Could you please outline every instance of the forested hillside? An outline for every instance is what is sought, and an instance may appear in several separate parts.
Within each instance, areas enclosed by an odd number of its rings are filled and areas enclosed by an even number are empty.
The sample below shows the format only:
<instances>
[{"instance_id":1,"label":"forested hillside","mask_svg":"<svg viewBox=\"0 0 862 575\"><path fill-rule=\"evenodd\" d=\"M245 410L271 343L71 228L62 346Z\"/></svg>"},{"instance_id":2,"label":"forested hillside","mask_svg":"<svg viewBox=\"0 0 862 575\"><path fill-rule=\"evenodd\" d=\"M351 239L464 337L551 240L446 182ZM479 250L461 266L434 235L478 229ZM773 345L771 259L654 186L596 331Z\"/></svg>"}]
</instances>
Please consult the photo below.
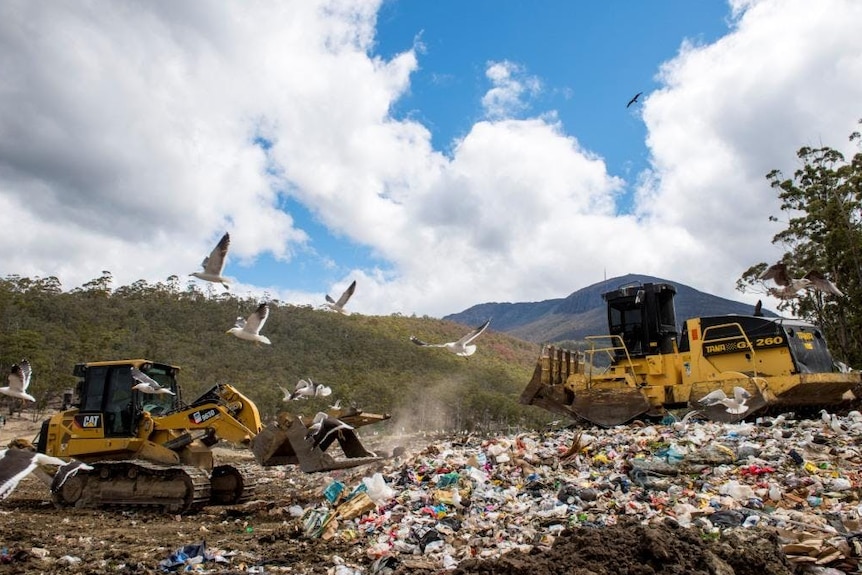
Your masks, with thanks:
<instances>
[{"instance_id":1,"label":"forested hillside","mask_svg":"<svg viewBox=\"0 0 862 575\"><path fill-rule=\"evenodd\" d=\"M270 300L270 316L261 332L271 339L272 345L259 345L225 334L238 316L247 316L260 302L215 290L205 293L193 282L183 287L176 276L154 285L141 281L112 290L109 272L78 289L64 292L57 278L31 279L10 275L0 281L0 363L5 374L19 359L28 358L34 370L30 390L40 410L77 384L71 370L76 362L139 357L179 365L184 401L189 402L216 383L232 383L257 403L265 420L284 409L311 414L338 399L367 411L392 413L391 425L411 429L465 429L537 424L547 419L546 412L518 404L517 399L532 373L540 347L488 329L476 342L479 350L467 360L439 348L422 348L409 343L410 334L431 342L453 341L466 333L471 327L426 317L344 315ZM278 385L291 389L300 377L309 377L334 389L331 397L284 403Z\"/></svg>"}]
</instances>

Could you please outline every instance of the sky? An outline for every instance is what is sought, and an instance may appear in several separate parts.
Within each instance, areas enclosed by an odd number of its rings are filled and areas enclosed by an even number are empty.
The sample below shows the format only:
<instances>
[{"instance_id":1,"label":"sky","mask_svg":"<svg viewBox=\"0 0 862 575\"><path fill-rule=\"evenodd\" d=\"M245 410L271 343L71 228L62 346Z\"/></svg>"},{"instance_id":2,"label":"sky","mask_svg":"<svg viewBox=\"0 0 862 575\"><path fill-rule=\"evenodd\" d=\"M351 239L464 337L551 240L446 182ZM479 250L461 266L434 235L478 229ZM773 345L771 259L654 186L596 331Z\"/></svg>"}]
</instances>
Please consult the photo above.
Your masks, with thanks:
<instances>
[{"instance_id":1,"label":"sky","mask_svg":"<svg viewBox=\"0 0 862 575\"><path fill-rule=\"evenodd\" d=\"M163 282L175 275L217 295L223 288L190 277L226 230L232 237L226 272L236 295L316 306L358 281L348 309L356 313L444 316L484 302L523 302L559 298L604 279L635 273L656 276L734 300L778 304L762 294L735 292L736 279L754 263L778 261L785 251L771 240L782 228L780 204L764 175L776 168L788 176L800 166L795 153L800 147L827 145L850 155L860 150L848 140L862 114L862 3L855 0L669 0L646 2L341 0L58 2L3 1L0 5L0 277L58 278L66 291L110 272L116 288L140 280Z\"/></svg>"}]
</instances>

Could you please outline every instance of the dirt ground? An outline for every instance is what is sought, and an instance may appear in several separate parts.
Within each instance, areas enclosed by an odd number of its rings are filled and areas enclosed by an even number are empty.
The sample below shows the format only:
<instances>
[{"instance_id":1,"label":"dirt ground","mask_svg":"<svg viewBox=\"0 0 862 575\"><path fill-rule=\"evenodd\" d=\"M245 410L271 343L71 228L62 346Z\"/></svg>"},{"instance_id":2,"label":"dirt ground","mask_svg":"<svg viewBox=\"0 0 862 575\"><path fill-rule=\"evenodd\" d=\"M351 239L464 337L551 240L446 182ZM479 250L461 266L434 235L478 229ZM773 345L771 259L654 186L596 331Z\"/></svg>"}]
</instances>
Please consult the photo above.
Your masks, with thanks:
<instances>
[{"instance_id":1,"label":"dirt ground","mask_svg":"<svg viewBox=\"0 0 862 575\"><path fill-rule=\"evenodd\" d=\"M697 530L680 528L671 523L645 527L634 521L598 528L585 527L559 533L551 546L536 546L527 554L516 550L494 559L467 559L448 571L421 555L382 560L370 553L373 543L359 535L353 539L337 536L328 540L306 538L301 520L289 510L320 503L322 490L332 476L308 475L282 467L256 471L259 479L255 500L240 506L207 508L193 515L175 516L146 511L56 509L46 486L32 474L23 480L9 498L0 502L0 573L160 573L159 563L181 547L205 542L207 551L224 556L227 563L208 561L196 567L200 573L314 573L338 575L455 573L460 574L572 574L576 575L649 574L776 575L794 573L776 538L765 531L746 530L744 540L730 532L717 539L704 538ZM33 437L27 420L10 420L0 431L0 445L5 446L12 437ZM249 453L218 448L219 463L232 463L251 470L256 467ZM339 472L338 479L346 483L360 481L376 469L367 467Z\"/></svg>"}]
</instances>

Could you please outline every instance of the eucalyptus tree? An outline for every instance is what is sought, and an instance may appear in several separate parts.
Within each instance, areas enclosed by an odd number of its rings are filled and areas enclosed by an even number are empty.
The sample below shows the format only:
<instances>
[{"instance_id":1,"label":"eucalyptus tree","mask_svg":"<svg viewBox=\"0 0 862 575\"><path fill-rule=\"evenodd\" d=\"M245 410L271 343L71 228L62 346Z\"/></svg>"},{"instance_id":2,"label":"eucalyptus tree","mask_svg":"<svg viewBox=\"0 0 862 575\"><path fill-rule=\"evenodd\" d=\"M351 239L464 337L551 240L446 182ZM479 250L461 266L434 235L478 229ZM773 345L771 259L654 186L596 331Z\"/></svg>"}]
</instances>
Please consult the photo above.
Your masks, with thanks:
<instances>
[{"instance_id":1,"label":"eucalyptus tree","mask_svg":"<svg viewBox=\"0 0 862 575\"><path fill-rule=\"evenodd\" d=\"M848 162L842 153L830 147L805 147L796 153L803 165L788 179L777 169L765 176L781 201L780 209L787 215L786 227L774 236L772 243L784 247L785 253L782 259L793 277L800 277L809 271L816 270L828 276L842 290L843 296L825 295L815 290L801 291L798 297L781 301L777 306L779 310L817 323L822 327L835 355L857 366L862 362L862 153L856 152ZM769 264L762 262L749 268L737 282L737 289L744 292L763 288L760 276ZM859 146L860 132L852 132L849 140ZM780 221L776 216L770 216L772 222Z\"/></svg>"}]
</instances>

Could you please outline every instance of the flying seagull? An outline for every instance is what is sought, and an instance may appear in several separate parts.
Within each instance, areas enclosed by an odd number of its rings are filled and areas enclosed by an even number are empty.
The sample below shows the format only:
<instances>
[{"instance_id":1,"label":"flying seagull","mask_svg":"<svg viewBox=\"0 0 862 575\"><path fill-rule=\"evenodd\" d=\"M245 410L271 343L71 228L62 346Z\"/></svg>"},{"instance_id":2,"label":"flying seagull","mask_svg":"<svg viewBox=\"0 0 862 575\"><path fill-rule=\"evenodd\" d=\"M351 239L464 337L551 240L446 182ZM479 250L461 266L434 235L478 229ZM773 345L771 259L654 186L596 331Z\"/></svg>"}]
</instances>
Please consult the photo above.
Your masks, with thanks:
<instances>
[{"instance_id":1,"label":"flying seagull","mask_svg":"<svg viewBox=\"0 0 862 575\"><path fill-rule=\"evenodd\" d=\"M340 432L342 430L353 430L354 428L348 424L324 412L318 412L315 416L306 436L306 439L312 439L312 446L316 447L323 442L332 434Z\"/></svg>"},{"instance_id":2,"label":"flying seagull","mask_svg":"<svg viewBox=\"0 0 862 575\"><path fill-rule=\"evenodd\" d=\"M354 293L356 286L356 281L354 280L343 293L336 302L328 293L325 297L326 301L325 306L333 310L346 315L350 314L343 308Z\"/></svg>"},{"instance_id":3,"label":"flying seagull","mask_svg":"<svg viewBox=\"0 0 862 575\"><path fill-rule=\"evenodd\" d=\"M33 471L40 465L64 466L67 462L61 459L32 451L13 448L0 450L0 499L6 499L16 487L21 480Z\"/></svg>"},{"instance_id":4,"label":"flying seagull","mask_svg":"<svg viewBox=\"0 0 862 575\"><path fill-rule=\"evenodd\" d=\"M272 344L266 336L260 335L260 331L264 325L269 315L269 306L265 303L261 303L255 311L246 320L238 316L234 327L225 332L234 335L240 339L251 341L258 343Z\"/></svg>"},{"instance_id":5,"label":"flying seagull","mask_svg":"<svg viewBox=\"0 0 862 575\"><path fill-rule=\"evenodd\" d=\"M52 482L51 489L52 493L55 493L60 490L66 481L80 471L90 471L94 469L94 467L77 460L73 460L61 466L55 474Z\"/></svg>"},{"instance_id":6,"label":"flying seagull","mask_svg":"<svg viewBox=\"0 0 862 575\"><path fill-rule=\"evenodd\" d=\"M728 413L740 415L748 411L749 407L746 403L751 396L747 390L741 387L737 386L733 388L734 396L731 398L726 395L722 389L716 389L697 401L704 406L711 406L721 404L725 406Z\"/></svg>"},{"instance_id":7,"label":"flying seagull","mask_svg":"<svg viewBox=\"0 0 862 575\"><path fill-rule=\"evenodd\" d=\"M7 378L8 382L8 386L4 387L0 387L0 393L13 397L30 401L35 403L35 398L26 392L30 383L32 370L28 360L24 359L18 364L13 365Z\"/></svg>"},{"instance_id":8,"label":"flying seagull","mask_svg":"<svg viewBox=\"0 0 862 575\"><path fill-rule=\"evenodd\" d=\"M425 342L411 335L409 340L418 346L433 347L442 347L457 355L465 358L476 352L476 345L471 343L474 340L487 328L491 321L490 317L486 322L458 340L458 341L439 344L433 344Z\"/></svg>"},{"instance_id":9,"label":"flying seagull","mask_svg":"<svg viewBox=\"0 0 862 575\"><path fill-rule=\"evenodd\" d=\"M833 295L840 296L844 295L837 286L820 272L816 270L810 270L803 278L810 281L810 287L824 293L828 293Z\"/></svg>"},{"instance_id":10,"label":"flying seagull","mask_svg":"<svg viewBox=\"0 0 862 575\"><path fill-rule=\"evenodd\" d=\"M300 379L297 383L293 392L289 392L286 388L280 387L284 394L283 401L287 401L313 397L325 397L331 395L332 391L328 386L314 383L309 377L308 380Z\"/></svg>"},{"instance_id":11,"label":"flying seagull","mask_svg":"<svg viewBox=\"0 0 862 575\"><path fill-rule=\"evenodd\" d=\"M811 288L822 292L840 296L844 294L829 280L823 274L816 270L811 270L801 278L792 278L788 272L786 264L781 261L769 267L758 279L765 280L772 279L779 288L769 288L767 293L781 299L791 299L797 296L798 292Z\"/></svg>"},{"instance_id":12,"label":"flying seagull","mask_svg":"<svg viewBox=\"0 0 862 575\"><path fill-rule=\"evenodd\" d=\"M643 93L644 92L639 92L634 96L632 97L628 103L627 102L626 108L628 108L639 100L639 98Z\"/></svg>"},{"instance_id":13,"label":"flying seagull","mask_svg":"<svg viewBox=\"0 0 862 575\"><path fill-rule=\"evenodd\" d=\"M792 278L787 270L787 266L784 262L779 262L766 269L759 279L763 281L771 279L780 287L776 288L770 288L767 290L769 294L780 299L791 299L797 296L798 292L809 287L812 282L805 278Z\"/></svg>"},{"instance_id":14,"label":"flying seagull","mask_svg":"<svg viewBox=\"0 0 862 575\"><path fill-rule=\"evenodd\" d=\"M145 374L133 366L131 370L132 379L138 383L131 388L147 394L165 394L176 395L173 391L162 386L156 381Z\"/></svg>"},{"instance_id":15,"label":"flying seagull","mask_svg":"<svg viewBox=\"0 0 862 575\"><path fill-rule=\"evenodd\" d=\"M190 275L206 281L220 283L229 290L228 279L222 276L230 243L229 233L226 232L212 251L202 262L203 271L190 273Z\"/></svg>"}]
</instances>

